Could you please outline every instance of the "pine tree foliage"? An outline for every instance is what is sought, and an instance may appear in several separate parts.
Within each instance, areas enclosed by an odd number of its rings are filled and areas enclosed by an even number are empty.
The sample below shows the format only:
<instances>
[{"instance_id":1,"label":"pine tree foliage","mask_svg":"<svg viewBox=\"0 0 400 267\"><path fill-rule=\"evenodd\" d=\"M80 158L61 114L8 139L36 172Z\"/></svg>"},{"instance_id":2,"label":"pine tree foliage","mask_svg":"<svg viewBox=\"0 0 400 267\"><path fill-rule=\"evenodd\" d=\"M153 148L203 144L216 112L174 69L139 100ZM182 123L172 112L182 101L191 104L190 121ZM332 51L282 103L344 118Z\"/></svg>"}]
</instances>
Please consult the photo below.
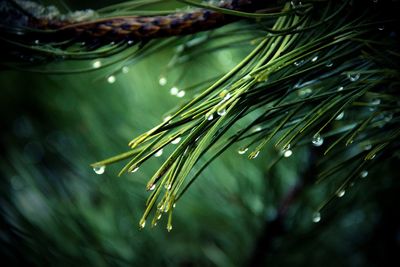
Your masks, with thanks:
<instances>
[{"instance_id":1,"label":"pine tree foliage","mask_svg":"<svg viewBox=\"0 0 400 267\"><path fill-rule=\"evenodd\" d=\"M5 28L9 38L5 42L7 47L29 61L10 59L3 65L30 70L43 72L62 73L81 72L109 66L115 69L107 77L115 77L126 66L165 47L177 46L176 53L170 64L173 68L191 58L200 57L212 51L244 46L250 47L251 51L230 71L213 77L208 77L191 87L170 92L182 97L184 102L169 112L159 125L132 139L129 143L130 151L92 164L96 173L102 173L107 165L127 160L119 175L134 173L152 157L166 156L163 163L148 180L146 188L150 193L139 226L144 227L149 219L154 226L164 213L168 214L167 230L172 230L172 214L176 203L193 183L212 162L231 147L235 148L244 158L254 159L261 154L268 154L270 168L283 158L288 157L302 148L312 149L316 153L314 177L307 177L307 183L328 184L333 188L315 210L314 221L320 221L320 211L335 198L343 196L344 192L380 162L398 159L399 134L399 53L397 25L398 2L389 0L371 1L278 1L251 12L223 8L215 3L181 0L181 4L215 11L241 20L220 29L182 36L151 40L135 40L136 46L129 40L85 42L79 39L51 42L52 33L28 29L20 36L20 28ZM136 11L142 6L161 2L146 0L125 2L99 10L95 19L128 15L158 15L171 14L171 10ZM85 69L72 70L73 62L59 70L53 68L59 60L92 59ZM33 36L39 36L38 43L32 45Z\"/></svg>"}]
</instances>

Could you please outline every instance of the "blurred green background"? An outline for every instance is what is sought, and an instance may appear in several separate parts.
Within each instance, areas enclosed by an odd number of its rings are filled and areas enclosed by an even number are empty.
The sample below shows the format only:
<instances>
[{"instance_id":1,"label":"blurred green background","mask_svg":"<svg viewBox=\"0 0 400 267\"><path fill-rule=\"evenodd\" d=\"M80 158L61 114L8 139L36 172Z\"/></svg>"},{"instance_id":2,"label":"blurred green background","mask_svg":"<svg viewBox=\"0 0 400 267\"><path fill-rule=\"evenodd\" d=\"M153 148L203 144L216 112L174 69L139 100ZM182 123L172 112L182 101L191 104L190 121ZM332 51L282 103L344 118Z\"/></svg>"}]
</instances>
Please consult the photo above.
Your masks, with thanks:
<instances>
[{"instance_id":1,"label":"blurred green background","mask_svg":"<svg viewBox=\"0 0 400 267\"><path fill-rule=\"evenodd\" d=\"M124 152L130 139L160 123L169 110L185 101L190 94L181 99L171 95L169 89L174 86L184 88L204 79L226 72L253 47L249 44L238 49L215 51L206 55L195 55L184 64L173 64L171 71L165 69L178 47L172 46L154 53L116 75L116 81L110 84L107 79L117 66L91 72L61 75L43 74L6 70L0 71L1 151L1 191L0 202L1 220L0 249L2 258L11 266L251 266L385 266L393 259L400 246L400 219L397 211L399 184L397 172L384 165L357 184L342 198L335 200L322 215L321 221L316 224L312 222L313 211L324 197L325 189L317 186L307 187L295 201L291 202L283 219L279 215L291 191L295 190L311 159L309 150L305 149L282 161L268 172L271 159L267 153L251 161L236 152L239 146L234 146L208 168L178 203L173 216L173 230L168 233L164 217L157 227L139 230L138 223L143 211L147 194L145 187L147 180L166 157L153 159L136 173L117 177L121 164L108 166L104 175L96 175L89 165L96 161ZM56 67L90 66L94 61L60 62ZM90 1L67 4L73 8L92 7ZM161 76L167 77L167 84L162 86L158 83ZM98 1L96 5L106 5L112 1Z\"/></svg>"}]
</instances>

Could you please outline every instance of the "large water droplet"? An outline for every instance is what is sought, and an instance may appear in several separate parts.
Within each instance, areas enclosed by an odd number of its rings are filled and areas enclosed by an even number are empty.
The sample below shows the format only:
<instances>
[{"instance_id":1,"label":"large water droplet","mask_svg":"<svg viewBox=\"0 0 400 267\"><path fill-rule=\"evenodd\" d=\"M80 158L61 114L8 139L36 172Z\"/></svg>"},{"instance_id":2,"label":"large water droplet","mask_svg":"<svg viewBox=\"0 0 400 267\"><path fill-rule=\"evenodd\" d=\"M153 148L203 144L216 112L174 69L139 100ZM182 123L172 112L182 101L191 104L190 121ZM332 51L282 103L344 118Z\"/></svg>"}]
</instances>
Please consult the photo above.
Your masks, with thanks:
<instances>
[{"instance_id":1,"label":"large water droplet","mask_svg":"<svg viewBox=\"0 0 400 267\"><path fill-rule=\"evenodd\" d=\"M362 178L366 178L368 175L369 174L368 171L364 170L362 172L361 170L360 177Z\"/></svg>"},{"instance_id":2,"label":"large water droplet","mask_svg":"<svg viewBox=\"0 0 400 267\"><path fill-rule=\"evenodd\" d=\"M184 90L180 90L176 95L177 97L181 98L185 96L185 91Z\"/></svg>"},{"instance_id":3,"label":"large water droplet","mask_svg":"<svg viewBox=\"0 0 400 267\"><path fill-rule=\"evenodd\" d=\"M318 147L322 145L324 141L323 137L319 134L318 133L314 135L312 139L312 143L313 145Z\"/></svg>"},{"instance_id":4,"label":"large water droplet","mask_svg":"<svg viewBox=\"0 0 400 267\"><path fill-rule=\"evenodd\" d=\"M163 153L163 149L161 149L157 151L154 155L156 157L160 157Z\"/></svg>"},{"instance_id":5,"label":"large water droplet","mask_svg":"<svg viewBox=\"0 0 400 267\"><path fill-rule=\"evenodd\" d=\"M283 156L287 158L291 156L293 154L292 150L289 149L287 150L283 153Z\"/></svg>"},{"instance_id":6,"label":"large water droplet","mask_svg":"<svg viewBox=\"0 0 400 267\"><path fill-rule=\"evenodd\" d=\"M93 68L99 68L103 65L102 64L100 60L97 60L92 63Z\"/></svg>"},{"instance_id":7,"label":"large water droplet","mask_svg":"<svg viewBox=\"0 0 400 267\"><path fill-rule=\"evenodd\" d=\"M337 196L340 198L344 196L345 194L345 190L339 190L341 191L337 192Z\"/></svg>"},{"instance_id":8,"label":"large water droplet","mask_svg":"<svg viewBox=\"0 0 400 267\"><path fill-rule=\"evenodd\" d=\"M177 95L179 93L179 89L178 88L174 86L174 88L173 86L170 90L170 94L173 95Z\"/></svg>"},{"instance_id":9,"label":"large water droplet","mask_svg":"<svg viewBox=\"0 0 400 267\"><path fill-rule=\"evenodd\" d=\"M107 82L111 84L115 82L116 81L116 77L112 75L107 78Z\"/></svg>"},{"instance_id":10,"label":"large water droplet","mask_svg":"<svg viewBox=\"0 0 400 267\"><path fill-rule=\"evenodd\" d=\"M360 77L360 74L358 73L350 73L348 74L347 75L348 79L352 82L353 82L357 81Z\"/></svg>"},{"instance_id":11,"label":"large water droplet","mask_svg":"<svg viewBox=\"0 0 400 267\"><path fill-rule=\"evenodd\" d=\"M344 114L345 114L343 110L341 113L339 113L335 119L336 120L340 120L344 118Z\"/></svg>"},{"instance_id":12,"label":"large water droplet","mask_svg":"<svg viewBox=\"0 0 400 267\"><path fill-rule=\"evenodd\" d=\"M151 191L153 191L156 187L156 185L154 184L152 184L149 189Z\"/></svg>"},{"instance_id":13,"label":"large water droplet","mask_svg":"<svg viewBox=\"0 0 400 267\"><path fill-rule=\"evenodd\" d=\"M171 141L171 144L177 144L181 141L181 137L176 137L175 139Z\"/></svg>"},{"instance_id":14,"label":"large water droplet","mask_svg":"<svg viewBox=\"0 0 400 267\"><path fill-rule=\"evenodd\" d=\"M222 109L217 110L217 114L220 116L224 116L226 113L226 109L224 108Z\"/></svg>"},{"instance_id":15,"label":"large water droplet","mask_svg":"<svg viewBox=\"0 0 400 267\"><path fill-rule=\"evenodd\" d=\"M163 76L159 78L159 83L161 86L165 86L167 84L167 80L166 77Z\"/></svg>"},{"instance_id":16,"label":"large water droplet","mask_svg":"<svg viewBox=\"0 0 400 267\"><path fill-rule=\"evenodd\" d=\"M315 212L312 217L312 221L315 223L316 223L320 222L321 218L321 214L319 212Z\"/></svg>"},{"instance_id":17,"label":"large water droplet","mask_svg":"<svg viewBox=\"0 0 400 267\"><path fill-rule=\"evenodd\" d=\"M238 151L239 154L245 154L248 150L248 148L246 147L244 148L240 148Z\"/></svg>"},{"instance_id":18,"label":"large water droplet","mask_svg":"<svg viewBox=\"0 0 400 267\"><path fill-rule=\"evenodd\" d=\"M104 173L105 171L106 166L102 165L104 166L97 166L93 167L94 172L97 174L99 174L99 175Z\"/></svg>"},{"instance_id":19,"label":"large water droplet","mask_svg":"<svg viewBox=\"0 0 400 267\"><path fill-rule=\"evenodd\" d=\"M213 120L214 118L213 114L206 114L206 119L209 121Z\"/></svg>"}]
</instances>

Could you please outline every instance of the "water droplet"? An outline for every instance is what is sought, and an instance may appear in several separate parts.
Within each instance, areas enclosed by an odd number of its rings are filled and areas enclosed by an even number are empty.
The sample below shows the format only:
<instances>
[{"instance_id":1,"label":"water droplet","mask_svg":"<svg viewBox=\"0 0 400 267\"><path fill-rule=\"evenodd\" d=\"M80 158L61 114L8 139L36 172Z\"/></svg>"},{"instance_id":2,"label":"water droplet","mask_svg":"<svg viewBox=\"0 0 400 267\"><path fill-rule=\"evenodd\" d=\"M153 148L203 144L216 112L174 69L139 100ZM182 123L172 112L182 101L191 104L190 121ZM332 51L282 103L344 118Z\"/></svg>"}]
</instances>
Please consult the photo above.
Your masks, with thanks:
<instances>
[{"instance_id":1,"label":"water droplet","mask_svg":"<svg viewBox=\"0 0 400 267\"><path fill-rule=\"evenodd\" d=\"M324 141L323 137L319 134L318 133L314 135L312 139L312 144L317 147L318 147L322 145Z\"/></svg>"},{"instance_id":2,"label":"water droplet","mask_svg":"<svg viewBox=\"0 0 400 267\"><path fill-rule=\"evenodd\" d=\"M364 146L364 150L369 150L373 147L372 146L371 144L367 144Z\"/></svg>"},{"instance_id":3,"label":"water droplet","mask_svg":"<svg viewBox=\"0 0 400 267\"><path fill-rule=\"evenodd\" d=\"M206 114L207 121L208 120L210 121L213 120L214 118L213 114Z\"/></svg>"},{"instance_id":4,"label":"water droplet","mask_svg":"<svg viewBox=\"0 0 400 267\"><path fill-rule=\"evenodd\" d=\"M179 91L176 95L177 97L181 98L185 96L185 92L186 91L183 90Z\"/></svg>"},{"instance_id":5,"label":"water droplet","mask_svg":"<svg viewBox=\"0 0 400 267\"><path fill-rule=\"evenodd\" d=\"M368 171L364 170L363 171L362 170L360 174L361 178L366 178L368 175L369 174Z\"/></svg>"},{"instance_id":6,"label":"water droplet","mask_svg":"<svg viewBox=\"0 0 400 267\"><path fill-rule=\"evenodd\" d=\"M163 153L163 149L161 149L157 151L154 155L156 157L160 157Z\"/></svg>"},{"instance_id":7,"label":"water droplet","mask_svg":"<svg viewBox=\"0 0 400 267\"><path fill-rule=\"evenodd\" d=\"M256 152L252 152L249 157L251 158L249 159L252 159L257 158L260 152L261 151L254 151Z\"/></svg>"},{"instance_id":8,"label":"water droplet","mask_svg":"<svg viewBox=\"0 0 400 267\"><path fill-rule=\"evenodd\" d=\"M381 100L376 98L377 99L371 99L373 100L369 103L372 105L376 106L380 104L381 102Z\"/></svg>"},{"instance_id":9,"label":"water droplet","mask_svg":"<svg viewBox=\"0 0 400 267\"><path fill-rule=\"evenodd\" d=\"M332 67L333 66L333 62L329 60L326 64L325 66L328 67Z\"/></svg>"},{"instance_id":10,"label":"water droplet","mask_svg":"<svg viewBox=\"0 0 400 267\"><path fill-rule=\"evenodd\" d=\"M384 25L380 26L378 28L379 31L383 31L385 29Z\"/></svg>"},{"instance_id":11,"label":"water droplet","mask_svg":"<svg viewBox=\"0 0 400 267\"><path fill-rule=\"evenodd\" d=\"M318 60L318 56L314 56L311 60L312 62L316 62Z\"/></svg>"},{"instance_id":12,"label":"water droplet","mask_svg":"<svg viewBox=\"0 0 400 267\"><path fill-rule=\"evenodd\" d=\"M249 74L248 74L242 78L245 80L247 80L251 79L251 75Z\"/></svg>"},{"instance_id":13,"label":"water droplet","mask_svg":"<svg viewBox=\"0 0 400 267\"><path fill-rule=\"evenodd\" d=\"M167 190L170 190L172 186L171 183L167 183L169 184L165 184L164 188Z\"/></svg>"},{"instance_id":14,"label":"water droplet","mask_svg":"<svg viewBox=\"0 0 400 267\"><path fill-rule=\"evenodd\" d=\"M172 207L175 208L176 208L176 203L174 203Z\"/></svg>"},{"instance_id":15,"label":"water droplet","mask_svg":"<svg viewBox=\"0 0 400 267\"><path fill-rule=\"evenodd\" d=\"M311 88L305 88L298 91L298 96L302 97L306 97L310 95L313 91Z\"/></svg>"},{"instance_id":16,"label":"water droplet","mask_svg":"<svg viewBox=\"0 0 400 267\"><path fill-rule=\"evenodd\" d=\"M248 150L247 146L246 148L240 148L238 151L239 154L245 154Z\"/></svg>"},{"instance_id":17,"label":"water droplet","mask_svg":"<svg viewBox=\"0 0 400 267\"><path fill-rule=\"evenodd\" d=\"M376 154L374 154L370 156L369 155L368 160L373 160L376 156Z\"/></svg>"},{"instance_id":18,"label":"water droplet","mask_svg":"<svg viewBox=\"0 0 400 267\"><path fill-rule=\"evenodd\" d=\"M171 144L177 144L181 141L181 137L176 137L175 139L171 141Z\"/></svg>"},{"instance_id":19,"label":"water droplet","mask_svg":"<svg viewBox=\"0 0 400 267\"><path fill-rule=\"evenodd\" d=\"M168 115L170 116L166 116L163 120L163 122L166 122L171 120L172 116Z\"/></svg>"},{"instance_id":20,"label":"water droplet","mask_svg":"<svg viewBox=\"0 0 400 267\"><path fill-rule=\"evenodd\" d=\"M258 132L262 130L262 127L260 126L256 126L252 128L251 132L253 133Z\"/></svg>"},{"instance_id":21,"label":"water droplet","mask_svg":"<svg viewBox=\"0 0 400 267\"><path fill-rule=\"evenodd\" d=\"M337 192L337 196L340 198L344 196L345 194L345 190L339 190L341 191Z\"/></svg>"},{"instance_id":22,"label":"water droplet","mask_svg":"<svg viewBox=\"0 0 400 267\"><path fill-rule=\"evenodd\" d=\"M123 67L122 68L122 73L127 74L129 71L129 67L125 66Z\"/></svg>"},{"instance_id":23,"label":"water droplet","mask_svg":"<svg viewBox=\"0 0 400 267\"><path fill-rule=\"evenodd\" d=\"M315 223L316 223L320 222L321 218L321 214L319 212L315 212L312 217L312 221Z\"/></svg>"},{"instance_id":24,"label":"water droplet","mask_svg":"<svg viewBox=\"0 0 400 267\"><path fill-rule=\"evenodd\" d=\"M139 167L134 167L136 168L133 168L131 172L134 173L138 171L139 169Z\"/></svg>"},{"instance_id":25,"label":"water droplet","mask_svg":"<svg viewBox=\"0 0 400 267\"><path fill-rule=\"evenodd\" d=\"M224 107L223 109L217 110L217 114L220 116L224 116L226 114L226 110Z\"/></svg>"},{"instance_id":26,"label":"water droplet","mask_svg":"<svg viewBox=\"0 0 400 267\"><path fill-rule=\"evenodd\" d=\"M174 88L173 86L170 90L170 94L173 95L177 95L179 93L179 89L178 88L174 86Z\"/></svg>"},{"instance_id":27,"label":"water droplet","mask_svg":"<svg viewBox=\"0 0 400 267\"><path fill-rule=\"evenodd\" d=\"M160 220L162 216L161 212L157 217L157 220Z\"/></svg>"},{"instance_id":28,"label":"water droplet","mask_svg":"<svg viewBox=\"0 0 400 267\"><path fill-rule=\"evenodd\" d=\"M358 73L350 73L348 74L347 75L348 79L352 82L353 82L357 81L360 77L360 74Z\"/></svg>"},{"instance_id":29,"label":"water droplet","mask_svg":"<svg viewBox=\"0 0 400 267\"><path fill-rule=\"evenodd\" d=\"M167 226L167 230L169 233L172 229L172 226L173 225L169 224Z\"/></svg>"},{"instance_id":30,"label":"water droplet","mask_svg":"<svg viewBox=\"0 0 400 267\"><path fill-rule=\"evenodd\" d=\"M135 42L132 40L130 40L127 42L129 46L130 45L131 45Z\"/></svg>"},{"instance_id":31,"label":"water droplet","mask_svg":"<svg viewBox=\"0 0 400 267\"><path fill-rule=\"evenodd\" d=\"M139 223L139 226L142 230L144 228L146 224L146 220L145 219L141 219Z\"/></svg>"},{"instance_id":32,"label":"water droplet","mask_svg":"<svg viewBox=\"0 0 400 267\"><path fill-rule=\"evenodd\" d=\"M101 61L99 60L95 61L92 63L93 68L100 68L102 65Z\"/></svg>"},{"instance_id":33,"label":"water droplet","mask_svg":"<svg viewBox=\"0 0 400 267\"><path fill-rule=\"evenodd\" d=\"M340 120L344 118L344 114L345 114L343 110L341 113L339 113L335 119L336 120Z\"/></svg>"},{"instance_id":34,"label":"water droplet","mask_svg":"<svg viewBox=\"0 0 400 267\"><path fill-rule=\"evenodd\" d=\"M153 191L156 187L155 183L154 185L153 183L149 189L151 191Z\"/></svg>"},{"instance_id":35,"label":"water droplet","mask_svg":"<svg viewBox=\"0 0 400 267\"><path fill-rule=\"evenodd\" d=\"M301 60L294 62L294 64L297 68L298 67L302 66L305 62L304 60Z\"/></svg>"},{"instance_id":36,"label":"water droplet","mask_svg":"<svg viewBox=\"0 0 400 267\"><path fill-rule=\"evenodd\" d=\"M107 78L107 82L111 84L115 82L116 81L116 77L112 75Z\"/></svg>"},{"instance_id":37,"label":"water droplet","mask_svg":"<svg viewBox=\"0 0 400 267\"><path fill-rule=\"evenodd\" d=\"M113 41L109 43L111 44L109 45L114 45L116 43Z\"/></svg>"},{"instance_id":38,"label":"water droplet","mask_svg":"<svg viewBox=\"0 0 400 267\"><path fill-rule=\"evenodd\" d=\"M292 150L289 149L287 150L283 153L283 156L287 158L291 156L293 154Z\"/></svg>"},{"instance_id":39,"label":"water droplet","mask_svg":"<svg viewBox=\"0 0 400 267\"><path fill-rule=\"evenodd\" d=\"M341 86L339 87L338 87L337 91L341 91L345 89L343 88L345 87Z\"/></svg>"},{"instance_id":40,"label":"water droplet","mask_svg":"<svg viewBox=\"0 0 400 267\"><path fill-rule=\"evenodd\" d=\"M94 172L99 175L103 174L105 171L106 166L102 165L104 166L97 166L93 167Z\"/></svg>"},{"instance_id":41,"label":"water droplet","mask_svg":"<svg viewBox=\"0 0 400 267\"><path fill-rule=\"evenodd\" d=\"M34 42L34 43L38 45L40 42L40 41L36 39Z\"/></svg>"},{"instance_id":42,"label":"water droplet","mask_svg":"<svg viewBox=\"0 0 400 267\"><path fill-rule=\"evenodd\" d=\"M228 93L224 96L223 100L225 101L230 99L231 98L231 94L229 93Z\"/></svg>"},{"instance_id":43,"label":"water droplet","mask_svg":"<svg viewBox=\"0 0 400 267\"><path fill-rule=\"evenodd\" d=\"M162 87L163 86L167 84L167 80L166 77L163 76L159 78L159 83Z\"/></svg>"}]
</instances>

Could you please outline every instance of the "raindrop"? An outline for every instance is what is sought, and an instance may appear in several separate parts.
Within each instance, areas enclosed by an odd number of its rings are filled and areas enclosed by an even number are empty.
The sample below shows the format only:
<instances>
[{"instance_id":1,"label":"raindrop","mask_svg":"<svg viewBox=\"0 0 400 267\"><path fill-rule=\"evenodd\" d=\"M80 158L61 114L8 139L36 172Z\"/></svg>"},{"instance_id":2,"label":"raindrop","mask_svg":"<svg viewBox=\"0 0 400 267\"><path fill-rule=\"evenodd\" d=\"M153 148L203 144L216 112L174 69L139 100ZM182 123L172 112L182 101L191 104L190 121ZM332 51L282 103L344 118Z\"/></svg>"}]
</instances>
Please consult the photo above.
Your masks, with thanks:
<instances>
[{"instance_id":1,"label":"raindrop","mask_svg":"<svg viewBox=\"0 0 400 267\"><path fill-rule=\"evenodd\" d=\"M107 82L111 84L115 82L116 81L116 77L112 75L107 78Z\"/></svg>"},{"instance_id":2,"label":"raindrop","mask_svg":"<svg viewBox=\"0 0 400 267\"><path fill-rule=\"evenodd\" d=\"M170 224L168 224L167 227L168 232L170 232L172 229L172 225Z\"/></svg>"},{"instance_id":3,"label":"raindrop","mask_svg":"<svg viewBox=\"0 0 400 267\"><path fill-rule=\"evenodd\" d=\"M245 154L248 150L247 146L246 148L240 148L238 151L239 154Z\"/></svg>"},{"instance_id":4,"label":"raindrop","mask_svg":"<svg viewBox=\"0 0 400 267\"><path fill-rule=\"evenodd\" d=\"M371 99L373 100L369 103L372 105L376 106L380 104L381 102L381 100L377 98L375 99Z\"/></svg>"},{"instance_id":5,"label":"raindrop","mask_svg":"<svg viewBox=\"0 0 400 267\"><path fill-rule=\"evenodd\" d=\"M40 41L36 39L34 42L37 46L40 42Z\"/></svg>"},{"instance_id":6,"label":"raindrop","mask_svg":"<svg viewBox=\"0 0 400 267\"><path fill-rule=\"evenodd\" d=\"M210 121L213 120L214 118L213 114L208 115L210 114L206 114L207 121L208 120Z\"/></svg>"},{"instance_id":7,"label":"raindrop","mask_svg":"<svg viewBox=\"0 0 400 267\"><path fill-rule=\"evenodd\" d=\"M321 214L319 212L315 212L312 217L312 221L315 223L316 223L320 222L321 218Z\"/></svg>"},{"instance_id":8,"label":"raindrop","mask_svg":"<svg viewBox=\"0 0 400 267\"><path fill-rule=\"evenodd\" d=\"M175 208L176 208L176 203L174 203L172 207Z\"/></svg>"},{"instance_id":9,"label":"raindrop","mask_svg":"<svg viewBox=\"0 0 400 267\"><path fill-rule=\"evenodd\" d=\"M303 60L298 61L294 62L294 65L297 67L299 67L303 65L305 61Z\"/></svg>"},{"instance_id":10,"label":"raindrop","mask_svg":"<svg viewBox=\"0 0 400 267\"><path fill-rule=\"evenodd\" d=\"M157 220L160 220L162 216L161 212L157 217Z\"/></svg>"},{"instance_id":11,"label":"raindrop","mask_svg":"<svg viewBox=\"0 0 400 267\"><path fill-rule=\"evenodd\" d=\"M369 150L373 147L372 146L371 144L367 144L364 146L364 150Z\"/></svg>"},{"instance_id":12,"label":"raindrop","mask_svg":"<svg viewBox=\"0 0 400 267\"><path fill-rule=\"evenodd\" d=\"M153 191L156 187L155 183L154 185L153 183L149 189L151 191Z\"/></svg>"},{"instance_id":13,"label":"raindrop","mask_svg":"<svg viewBox=\"0 0 400 267\"><path fill-rule=\"evenodd\" d=\"M342 113L339 113L335 119L335 120L339 120L343 119L344 115L344 111L340 112Z\"/></svg>"},{"instance_id":14,"label":"raindrop","mask_svg":"<svg viewBox=\"0 0 400 267\"><path fill-rule=\"evenodd\" d=\"M133 168L131 172L134 173L138 171L139 169L139 167L134 167L136 168Z\"/></svg>"},{"instance_id":15,"label":"raindrop","mask_svg":"<svg viewBox=\"0 0 400 267\"><path fill-rule=\"evenodd\" d=\"M167 84L167 80L166 77L163 76L159 78L159 83L162 87L163 86Z\"/></svg>"},{"instance_id":16,"label":"raindrop","mask_svg":"<svg viewBox=\"0 0 400 267\"><path fill-rule=\"evenodd\" d=\"M164 186L166 190L170 190L172 186L171 183L167 183L169 184L165 184L165 186Z\"/></svg>"},{"instance_id":17,"label":"raindrop","mask_svg":"<svg viewBox=\"0 0 400 267\"><path fill-rule=\"evenodd\" d=\"M126 74L127 73L129 72L129 67L125 66L123 67L122 68L122 73Z\"/></svg>"},{"instance_id":18,"label":"raindrop","mask_svg":"<svg viewBox=\"0 0 400 267\"><path fill-rule=\"evenodd\" d=\"M139 223L139 226L142 230L144 228L146 224L146 220L145 219L141 219Z\"/></svg>"},{"instance_id":19,"label":"raindrop","mask_svg":"<svg viewBox=\"0 0 400 267\"><path fill-rule=\"evenodd\" d=\"M345 190L339 190L341 191L337 192L337 196L340 198L344 196L345 194Z\"/></svg>"},{"instance_id":20,"label":"raindrop","mask_svg":"<svg viewBox=\"0 0 400 267\"><path fill-rule=\"evenodd\" d=\"M368 175L369 174L368 171L364 170L363 171L362 170L360 174L361 178L366 178Z\"/></svg>"},{"instance_id":21,"label":"raindrop","mask_svg":"<svg viewBox=\"0 0 400 267\"><path fill-rule=\"evenodd\" d=\"M245 80L247 80L251 79L251 75L249 74L248 74L242 78Z\"/></svg>"},{"instance_id":22,"label":"raindrop","mask_svg":"<svg viewBox=\"0 0 400 267\"><path fill-rule=\"evenodd\" d=\"M360 77L360 74L358 73L350 73L348 74L347 75L348 79L352 82L353 82L357 81Z\"/></svg>"},{"instance_id":23,"label":"raindrop","mask_svg":"<svg viewBox=\"0 0 400 267\"><path fill-rule=\"evenodd\" d=\"M322 145L324 141L323 137L319 134L318 133L314 135L312 139L312 144L317 147L318 147Z\"/></svg>"},{"instance_id":24,"label":"raindrop","mask_svg":"<svg viewBox=\"0 0 400 267\"><path fill-rule=\"evenodd\" d=\"M185 92L186 91L183 90L179 91L176 95L177 97L181 98L185 96Z\"/></svg>"},{"instance_id":25,"label":"raindrop","mask_svg":"<svg viewBox=\"0 0 400 267\"><path fill-rule=\"evenodd\" d=\"M131 45L135 42L132 40L130 40L127 42L129 46L130 45Z\"/></svg>"},{"instance_id":26,"label":"raindrop","mask_svg":"<svg viewBox=\"0 0 400 267\"><path fill-rule=\"evenodd\" d=\"M224 108L219 110L218 109L217 114L220 116L224 116L226 113L226 109Z\"/></svg>"},{"instance_id":27,"label":"raindrop","mask_svg":"<svg viewBox=\"0 0 400 267\"><path fill-rule=\"evenodd\" d=\"M100 68L102 65L101 61L97 60L98 61L94 61L92 65L94 69L95 68Z\"/></svg>"},{"instance_id":28,"label":"raindrop","mask_svg":"<svg viewBox=\"0 0 400 267\"><path fill-rule=\"evenodd\" d=\"M314 56L311 60L312 62L316 62L318 60L318 56Z\"/></svg>"},{"instance_id":29,"label":"raindrop","mask_svg":"<svg viewBox=\"0 0 400 267\"><path fill-rule=\"evenodd\" d=\"M173 95L177 95L179 93L179 89L178 88L174 86L174 88L173 86L170 90L170 94Z\"/></svg>"},{"instance_id":30,"label":"raindrop","mask_svg":"<svg viewBox=\"0 0 400 267\"><path fill-rule=\"evenodd\" d=\"M290 150L286 150L283 154L284 157L288 158L289 157L293 154L292 150L288 149Z\"/></svg>"},{"instance_id":31,"label":"raindrop","mask_svg":"<svg viewBox=\"0 0 400 267\"><path fill-rule=\"evenodd\" d=\"M103 174L105 172L105 168L107 168L103 165L104 166L97 166L93 167L94 172L99 175Z\"/></svg>"},{"instance_id":32,"label":"raindrop","mask_svg":"<svg viewBox=\"0 0 400 267\"><path fill-rule=\"evenodd\" d=\"M376 156L376 154L374 154L368 157L369 160L373 160Z\"/></svg>"},{"instance_id":33,"label":"raindrop","mask_svg":"<svg viewBox=\"0 0 400 267\"><path fill-rule=\"evenodd\" d=\"M223 100L225 101L231 98L231 94L229 93L228 93L224 96Z\"/></svg>"},{"instance_id":34,"label":"raindrop","mask_svg":"<svg viewBox=\"0 0 400 267\"><path fill-rule=\"evenodd\" d=\"M160 157L163 153L163 149L161 149L157 151L154 155L156 157Z\"/></svg>"},{"instance_id":35,"label":"raindrop","mask_svg":"<svg viewBox=\"0 0 400 267\"><path fill-rule=\"evenodd\" d=\"M171 141L171 144L177 144L181 141L181 137L176 137L175 139Z\"/></svg>"},{"instance_id":36,"label":"raindrop","mask_svg":"<svg viewBox=\"0 0 400 267\"><path fill-rule=\"evenodd\" d=\"M172 116L166 116L163 120L164 122L168 122L167 121L171 120Z\"/></svg>"},{"instance_id":37,"label":"raindrop","mask_svg":"<svg viewBox=\"0 0 400 267\"><path fill-rule=\"evenodd\" d=\"M343 88L345 87L341 86L339 87L338 87L337 91L341 91L345 89Z\"/></svg>"},{"instance_id":38,"label":"raindrop","mask_svg":"<svg viewBox=\"0 0 400 267\"><path fill-rule=\"evenodd\" d=\"M325 66L328 67L332 67L333 65L333 63L330 59L326 64Z\"/></svg>"},{"instance_id":39,"label":"raindrop","mask_svg":"<svg viewBox=\"0 0 400 267\"><path fill-rule=\"evenodd\" d=\"M113 41L109 43L111 44L109 45L114 45L116 43Z\"/></svg>"},{"instance_id":40,"label":"raindrop","mask_svg":"<svg viewBox=\"0 0 400 267\"><path fill-rule=\"evenodd\" d=\"M385 29L384 25L380 26L378 28L379 31L383 31Z\"/></svg>"},{"instance_id":41,"label":"raindrop","mask_svg":"<svg viewBox=\"0 0 400 267\"><path fill-rule=\"evenodd\" d=\"M251 152L250 158L252 159L257 158L260 152L261 151L257 151L252 153Z\"/></svg>"}]
</instances>

